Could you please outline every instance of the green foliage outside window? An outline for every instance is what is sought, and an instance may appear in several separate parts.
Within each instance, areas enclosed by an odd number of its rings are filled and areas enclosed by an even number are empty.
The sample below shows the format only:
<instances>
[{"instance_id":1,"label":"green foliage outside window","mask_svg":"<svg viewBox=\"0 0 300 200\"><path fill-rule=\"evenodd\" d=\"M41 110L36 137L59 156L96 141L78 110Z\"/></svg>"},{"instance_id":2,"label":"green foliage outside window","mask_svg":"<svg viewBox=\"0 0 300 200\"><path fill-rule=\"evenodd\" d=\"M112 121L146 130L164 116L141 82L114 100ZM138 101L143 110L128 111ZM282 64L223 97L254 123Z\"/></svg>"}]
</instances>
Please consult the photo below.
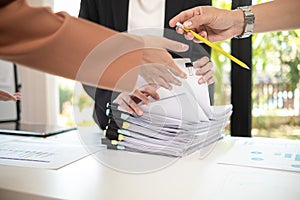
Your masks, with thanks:
<instances>
[{"instance_id":1,"label":"green foliage outside window","mask_svg":"<svg viewBox=\"0 0 300 200\"><path fill-rule=\"evenodd\" d=\"M66 102L73 102L73 88L70 87L62 84L59 84L59 102L60 114L62 111L63 103Z\"/></svg>"},{"instance_id":2,"label":"green foliage outside window","mask_svg":"<svg viewBox=\"0 0 300 200\"><path fill-rule=\"evenodd\" d=\"M260 104L256 101L266 101L267 95L264 94L260 96L256 87L257 83L281 84L287 90L292 92L295 98L295 91L300 89L300 30L293 30L291 31L276 32L261 34L254 34L252 37L252 64L253 88L252 93L253 101L253 105ZM253 117L253 128L260 130L258 136L277 137L284 137L294 139L300 139L300 116L278 116L271 111L270 114ZM226 58L218 52L212 50L212 60L216 69L215 72L215 104L219 104L230 103L230 91L228 95L224 89L230 85L230 80L225 80L230 78L230 60ZM213 6L220 8L231 9L231 1L219 1L213 0ZM230 53L230 40L215 43L224 50ZM264 1L259 0L254 3L256 4ZM259 99L254 98L258 96Z\"/></svg>"}]
</instances>

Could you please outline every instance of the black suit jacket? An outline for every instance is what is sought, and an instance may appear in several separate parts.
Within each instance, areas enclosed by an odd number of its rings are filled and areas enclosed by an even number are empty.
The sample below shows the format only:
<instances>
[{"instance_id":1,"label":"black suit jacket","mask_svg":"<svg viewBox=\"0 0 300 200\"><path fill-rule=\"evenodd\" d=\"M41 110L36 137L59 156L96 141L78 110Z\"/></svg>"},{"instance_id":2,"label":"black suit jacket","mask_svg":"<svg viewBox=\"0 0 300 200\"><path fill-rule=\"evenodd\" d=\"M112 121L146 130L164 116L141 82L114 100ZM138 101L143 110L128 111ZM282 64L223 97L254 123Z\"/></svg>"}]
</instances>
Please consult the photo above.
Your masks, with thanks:
<instances>
[{"instance_id":1,"label":"black suit jacket","mask_svg":"<svg viewBox=\"0 0 300 200\"><path fill-rule=\"evenodd\" d=\"M81 0L81 5L79 15L79 17L83 18L121 32L127 31L128 19L128 12L129 0ZM102 89L96 89L92 87L88 86L84 86L86 91L95 101L94 119L99 126L103 129L106 127L108 119L105 113L106 107L107 102L112 102L118 94L118 93ZM169 20L176 15L182 11L193 7L207 5L211 5L211 0L166 0L165 11L165 20L164 27L169 29ZM182 42L189 43L190 47L189 51L179 56L172 54L173 57L190 57L193 61L205 55L202 50L198 51L199 45L192 42L186 41L180 34L175 34L169 30L164 33L165 37L177 40ZM203 46L208 53L210 54L210 50L207 46ZM210 89L213 90L212 85ZM213 94L210 90L211 96Z\"/></svg>"}]
</instances>

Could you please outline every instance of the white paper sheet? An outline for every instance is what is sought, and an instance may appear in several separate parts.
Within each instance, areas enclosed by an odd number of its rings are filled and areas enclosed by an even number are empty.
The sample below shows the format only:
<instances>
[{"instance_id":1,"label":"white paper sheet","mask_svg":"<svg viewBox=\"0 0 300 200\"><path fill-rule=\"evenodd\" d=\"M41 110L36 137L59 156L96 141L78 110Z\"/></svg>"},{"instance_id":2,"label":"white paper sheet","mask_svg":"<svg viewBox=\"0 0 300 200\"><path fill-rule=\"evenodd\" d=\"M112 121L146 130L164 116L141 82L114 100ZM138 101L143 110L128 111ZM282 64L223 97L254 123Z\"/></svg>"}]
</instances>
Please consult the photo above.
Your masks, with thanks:
<instances>
[{"instance_id":1,"label":"white paper sheet","mask_svg":"<svg viewBox=\"0 0 300 200\"><path fill-rule=\"evenodd\" d=\"M211 110L208 86L206 83L202 84L198 84L199 77L201 76L193 75L186 79L182 79L182 86L177 86L173 85L173 90L168 90L161 87L157 91L160 97L160 101L153 100L150 105L141 105L141 108L146 112L153 113L164 116L192 122L208 121L213 118L212 110ZM185 66L185 63L190 62L190 59L186 58L181 59L174 59L175 63L185 72L188 74L188 70ZM141 79L138 83L142 84Z\"/></svg>"},{"instance_id":2,"label":"white paper sheet","mask_svg":"<svg viewBox=\"0 0 300 200\"><path fill-rule=\"evenodd\" d=\"M222 106L218 106L214 108L210 105L209 93L207 84L197 84L200 76L192 75L186 79L182 79L182 86L173 86L173 90L168 90L162 87L157 90L161 100L156 100L152 99L150 105L140 103L140 107L144 112L143 116L131 116L126 114L120 115L117 111L115 115L110 111L107 113L112 113L114 123L108 125L107 130L110 131L108 138L112 140L117 140L114 134L124 134L123 139L117 143L119 149L122 149L141 152L147 152L164 155L173 156L183 156L216 141L221 138L220 133L228 123L228 119L232 112L232 105ZM189 74L187 69L185 63L190 62L190 59L173 59L182 70ZM146 84L140 77L137 88ZM103 142L109 144L109 140ZM126 131L131 134L126 135ZM113 131L120 131L122 131L117 133Z\"/></svg>"},{"instance_id":3,"label":"white paper sheet","mask_svg":"<svg viewBox=\"0 0 300 200\"><path fill-rule=\"evenodd\" d=\"M196 75L192 75L187 77L186 81L186 85L184 80L183 83L183 87L179 86L181 87L175 86L173 90L177 92L175 93L185 92L183 91L187 92L194 97L195 101L197 102L204 112L209 119L211 119L212 115L210 103L209 92L207 83L199 84L198 81L201 76ZM191 62L190 59L185 58L183 59L174 59L175 63L185 72L189 74L188 70L185 66L185 63L190 62Z\"/></svg>"},{"instance_id":4,"label":"white paper sheet","mask_svg":"<svg viewBox=\"0 0 300 200\"><path fill-rule=\"evenodd\" d=\"M2 134L4 135L0 135L0 144L6 142L14 140L16 140L16 137L14 136L6 135Z\"/></svg>"},{"instance_id":5,"label":"white paper sheet","mask_svg":"<svg viewBox=\"0 0 300 200\"><path fill-rule=\"evenodd\" d=\"M1 144L0 149L0 164L5 165L9 165L25 167L41 168L52 169L57 169L62 167L73 162L82 158L92 153L105 149L105 145L96 146L87 150L85 146L79 145L70 145L41 142L31 142L20 140L10 141Z\"/></svg>"},{"instance_id":6,"label":"white paper sheet","mask_svg":"<svg viewBox=\"0 0 300 200\"><path fill-rule=\"evenodd\" d=\"M243 139L238 139L235 143L233 147L222 157L219 163L224 164L244 166L264 168L282 170L295 171L300 172L300 141L298 141L279 139L257 138L254 140L250 138Z\"/></svg>"}]
</instances>

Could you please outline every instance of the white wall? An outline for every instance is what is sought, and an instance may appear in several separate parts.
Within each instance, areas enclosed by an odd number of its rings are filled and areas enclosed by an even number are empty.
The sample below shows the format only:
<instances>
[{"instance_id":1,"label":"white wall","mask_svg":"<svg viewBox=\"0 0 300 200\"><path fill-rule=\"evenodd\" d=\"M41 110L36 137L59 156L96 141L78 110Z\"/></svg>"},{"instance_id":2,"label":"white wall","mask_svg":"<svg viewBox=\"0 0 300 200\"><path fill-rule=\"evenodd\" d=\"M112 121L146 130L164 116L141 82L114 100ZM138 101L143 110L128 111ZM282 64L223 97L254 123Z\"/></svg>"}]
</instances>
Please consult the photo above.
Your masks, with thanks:
<instances>
[{"instance_id":1,"label":"white wall","mask_svg":"<svg viewBox=\"0 0 300 200\"><path fill-rule=\"evenodd\" d=\"M15 81L13 64L10 62L8 62L0 60L0 89L8 92L13 93L15 92ZM12 120L16 120L17 118L17 114L16 103L12 101L0 101L0 121Z\"/></svg>"},{"instance_id":2,"label":"white wall","mask_svg":"<svg viewBox=\"0 0 300 200\"><path fill-rule=\"evenodd\" d=\"M58 89L56 77L51 75L40 72L27 68L23 66L18 66L18 72L20 81L22 85L21 118L21 122L38 123L58 124L59 106L59 98ZM73 16L77 16L78 14L80 4L80 0L28 0L29 4L33 6L48 6L52 8L55 12L62 11L66 11Z\"/></svg>"},{"instance_id":3,"label":"white wall","mask_svg":"<svg viewBox=\"0 0 300 200\"><path fill-rule=\"evenodd\" d=\"M31 123L42 123L57 124L58 120L59 108L59 97L58 90L55 78L56 77L24 67L19 67L18 69L21 85L22 83L21 93L22 91L21 112L21 121Z\"/></svg>"},{"instance_id":4,"label":"white wall","mask_svg":"<svg viewBox=\"0 0 300 200\"><path fill-rule=\"evenodd\" d=\"M33 6L48 6L53 7L54 4L54 0L28 0L29 4Z\"/></svg>"}]
</instances>

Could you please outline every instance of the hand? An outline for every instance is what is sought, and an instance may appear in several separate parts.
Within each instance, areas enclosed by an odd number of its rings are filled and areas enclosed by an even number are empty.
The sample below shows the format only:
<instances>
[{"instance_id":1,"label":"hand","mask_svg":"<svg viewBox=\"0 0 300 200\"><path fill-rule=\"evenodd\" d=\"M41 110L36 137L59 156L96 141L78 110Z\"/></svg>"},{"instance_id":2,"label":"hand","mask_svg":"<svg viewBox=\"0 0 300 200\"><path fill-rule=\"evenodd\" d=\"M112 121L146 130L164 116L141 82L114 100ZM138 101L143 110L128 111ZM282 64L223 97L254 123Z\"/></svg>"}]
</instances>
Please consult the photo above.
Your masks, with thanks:
<instances>
[{"instance_id":1,"label":"hand","mask_svg":"<svg viewBox=\"0 0 300 200\"><path fill-rule=\"evenodd\" d=\"M140 72L142 76L148 76L147 80L149 84L154 83L167 87L166 84L160 81L160 76L167 76L164 74L169 74L180 77L185 78L188 76L175 63L172 57L166 49L178 52L183 52L188 50L189 46L185 44L161 37L153 36L139 36L123 33L114 36L106 42L102 42L93 54L92 52L90 58L85 60L82 69L84 73L80 73L80 77L76 79L81 80L89 80L89 84L96 85L100 82L105 83L109 86L113 85L115 88L105 87L114 91L131 92L135 86L136 80ZM112 48L111 43L118 44L120 45L112 52L107 50ZM174 78L168 78L164 80L171 83L168 84L174 84ZM105 70L101 67L99 67L99 59L102 66L105 62ZM152 76L150 80L149 76ZM162 70L157 70L159 68Z\"/></svg>"},{"instance_id":2,"label":"hand","mask_svg":"<svg viewBox=\"0 0 300 200\"><path fill-rule=\"evenodd\" d=\"M185 78L188 76L174 63L172 56L164 49L167 49L178 52L182 52L187 50L188 46L184 44L164 38L152 36L143 36L145 44L145 48L143 51L143 58L145 63L140 69L140 75L150 84L154 83L159 85L167 89L172 89L171 83L180 86L181 82L174 76Z\"/></svg>"},{"instance_id":3,"label":"hand","mask_svg":"<svg viewBox=\"0 0 300 200\"><path fill-rule=\"evenodd\" d=\"M0 101L9 101L11 100L16 101L21 99L21 93L17 93L11 94L5 91L1 90L0 91Z\"/></svg>"},{"instance_id":4,"label":"hand","mask_svg":"<svg viewBox=\"0 0 300 200\"><path fill-rule=\"evenodd\" d=\"M156 65L155 64L151 66L142 66L139 71L141 71L139 73L144 79L147 83L151 84L153 83L163 87L170 90L172 89L172 84L180 86L181 85L181 81L180 81L172 74L176 74L176 72L171 73L171 71L166 68L162 66Z\"/></svg>"},{"instance_id":5,"label":"hand","mask_svg":"<svg viewBox=\"0 0 300 200\"><path fill-rule=\"evenodd\" d=\"M194 67L196 70L195 74L201 76L201 78L199 78L198 83L201 84L205 82L209 85L213 83L214 82L214 78L213 76L214 74L213 69L213 65L209 60L209 58L205 56L199 59L193 63Z\"/></svg>"},{"instance_id":6,"label":"hand","mask_svg":"<svg viewBox=\"0 0 300 200\"><path fill-rule=\"evenodd\" d=\"M138 105L138 103L142 102L149 105L150 101L148 98L150 96L156 100L160 99L159 98L159 94L155 91L157 90L159 86L155 84L151 84L143 86L142 87L133 91L132 93L128 93L124 92L119 95L113 102L119 104L120 108L125 111L130 113L131 114L135 113L140 116L144 114L142 110Z\"/></svg>"},{"instance_id":7,"label":"hand","mask_svg":"<svg viewBox=\"0 0 300 200\"><path fill-rule=\"evenodd\" d=\"M214 42L228 39L238 35L242 35L244 25L244 21L243 12L240 10L236 10L232 11L230 10L220 9L209 6L200 6L182 12L170 20L169 24L171 27L175 27L177 22L182 23L185 27L194 31L203 37L207 39L212 42ZM186 39L193 40L194 36L190 33L185 33L183 29L177 27L177 32L181 34L185 34Z\"/></svg>"}]
</instances>

